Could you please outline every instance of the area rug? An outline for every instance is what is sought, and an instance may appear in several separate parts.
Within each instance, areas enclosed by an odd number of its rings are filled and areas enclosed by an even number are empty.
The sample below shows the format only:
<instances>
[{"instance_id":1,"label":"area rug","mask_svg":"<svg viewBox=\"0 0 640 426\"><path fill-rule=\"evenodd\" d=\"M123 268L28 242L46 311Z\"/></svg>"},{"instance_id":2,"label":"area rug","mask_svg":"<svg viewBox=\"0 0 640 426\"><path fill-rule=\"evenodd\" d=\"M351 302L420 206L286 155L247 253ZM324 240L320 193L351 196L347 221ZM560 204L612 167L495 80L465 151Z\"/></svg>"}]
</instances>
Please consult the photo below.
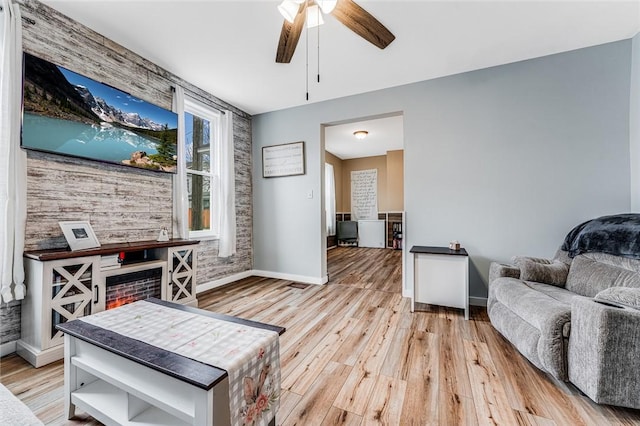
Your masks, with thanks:
<instances>
[{"instance_id":1,"label":"area rug","mask_svg":"<svg viewBox=\"0 0 640 426\"><path fill-rule=\"evenodd\" d=\"M31 412L27 406L14 395L7 388L0 384L0 425L27 426L43 425L43 423Z\"/></svg>"}]
</instances>

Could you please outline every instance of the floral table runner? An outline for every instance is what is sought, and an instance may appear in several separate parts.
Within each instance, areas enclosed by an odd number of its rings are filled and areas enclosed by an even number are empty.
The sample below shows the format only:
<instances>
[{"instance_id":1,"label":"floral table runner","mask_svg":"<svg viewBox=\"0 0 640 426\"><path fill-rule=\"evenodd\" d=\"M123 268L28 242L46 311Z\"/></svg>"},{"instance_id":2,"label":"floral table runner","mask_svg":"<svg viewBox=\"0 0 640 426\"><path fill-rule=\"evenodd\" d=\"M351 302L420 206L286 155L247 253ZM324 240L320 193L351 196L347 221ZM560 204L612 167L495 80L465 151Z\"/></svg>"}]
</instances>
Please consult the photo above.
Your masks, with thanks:
<instances>
[{"instance_id":1,"label":"floral table runner","mask_svg":"<svg viewBox=\"0 0 640 426\"><path fill-rule=\"evenodd\" d=\"M227 371L229 378L229 394L231 418L231 425L267 425L274 417L279 406L280 382L279 338L277 332L221 320L144 301L139 301L79 319L83 321L119 334Z\"/></svg>"}]
</instances>

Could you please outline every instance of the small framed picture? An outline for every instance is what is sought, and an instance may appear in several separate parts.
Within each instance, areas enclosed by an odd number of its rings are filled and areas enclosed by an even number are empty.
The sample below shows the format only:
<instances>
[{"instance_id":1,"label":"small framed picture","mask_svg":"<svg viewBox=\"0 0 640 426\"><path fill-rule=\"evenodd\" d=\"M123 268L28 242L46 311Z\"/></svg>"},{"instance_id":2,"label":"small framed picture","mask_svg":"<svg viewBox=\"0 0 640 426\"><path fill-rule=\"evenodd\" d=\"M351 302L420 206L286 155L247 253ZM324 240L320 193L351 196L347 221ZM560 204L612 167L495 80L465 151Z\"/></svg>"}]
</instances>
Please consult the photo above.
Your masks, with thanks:
<instances>
[{"instance_id":1,"label":"small framed picture","mask_svg":"<svg viewBox=\"0 0 640 426\"><path fill-rule=\"evenodd\" d=\"M61 221L59 224L68 243L72 251L101 247L95 234L88 221Z\"/></svg>"}]
</instances>

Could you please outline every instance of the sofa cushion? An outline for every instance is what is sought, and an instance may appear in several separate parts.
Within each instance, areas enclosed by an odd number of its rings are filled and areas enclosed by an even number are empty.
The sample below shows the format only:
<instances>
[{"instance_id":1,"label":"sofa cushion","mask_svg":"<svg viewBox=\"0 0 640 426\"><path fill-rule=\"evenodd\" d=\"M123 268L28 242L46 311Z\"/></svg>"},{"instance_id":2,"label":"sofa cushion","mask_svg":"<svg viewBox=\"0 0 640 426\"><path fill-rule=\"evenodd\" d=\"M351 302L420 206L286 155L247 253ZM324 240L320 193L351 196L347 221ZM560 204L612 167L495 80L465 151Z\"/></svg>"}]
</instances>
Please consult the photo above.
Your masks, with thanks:
<instances>
[{"instance_id":1,"label":"sofa cushion","mask_svg":"<svg viewBox=\"0 0 640 426\"><path fill-rule=\"evenodd\" d=\"M594 298L594 300L607 302L640 310L640 288L612 287L599 292Z\"/></svg>"},{"instance_id":2,"label":"sofa cushion","mask_svg":"<svg viewBox=\"0 0 640 426\"><path fill-rule=\"evenodd\" d=\"M604 289L616 286L640 288L640 260L627 258L600 253L585 253L574 258L570 267L565 288L568 290L587 297L593 297Z\"/></svg>"},{"instance_id":3,"label":"sofa cushion","mask_svg":"<svg viewBox=\"0 0 640 426\"><path fill-rule=\"evenodd\" d=\"M567 276L569 271L569 266L562 262L554 262L547 264L531 261L526 259L519 262L520 274L520 279L527 281L538 282L562 287L565 285Z\"/></svg>"},{"instance_id":4,"label":"sofa cushion","mask_svg":"<svg viewBox=\"0 0 640 426\"><path fill-rule=\"evenodd\" d=\"M512 314L511 327L519 329L528 328L521 324L516 325L516 321L522 321L539 331L540 335L537 344L537 360L545 370L554 376L562 380L567 380L566 357L566 343L564 334L568 332L569 328L566 324L570 322L571 310L570 305L533 288L531 284L512 278L500 278L493 281L490 297L495 298L490 309L498 312L503 308L498 308L497 305L503 305ZM508 330L500 330L517 348L530 346L531 336L515 334ZM530 361L535 362L531 357L524 353ZM492 324L497 319L491 318ZM560 291L567 291L560 289L556 289ZM567 296L568 300L572 296Z\"/></svg>"},{"instance_id":5,"label":"sofa cushion","mask_svg":"<svg viewBox=\"0 0 640 426\"><path fill-rule=\"evenodd\" d=\"M574 298L583 296L581 296L569 291L564 288L553 285L535 282L525 282L528 286L537 291L541 292L550 297L558 301L567 305L571 304Z\"/></svg>"},{"instance_id":6,"label":"sofa cushion","mask_svg":"<svg viewBox=\"0 0 640 426\"><path fill-rule=\"evenodd\" d=\"M494 328L515 346L520 353L538 368L545 370L538 356L538 343L540 339L540 331L516 315L506 306L499 302L495 302L488 311L489 317Z\"/></svg>"},{"instance_id":7,"label":"sofa cushion","mask_svg":"<svg viewBox=\"0 0 640 426\"><path fill-rule=\"evenodd\" d=\"M560 332L564 322L570 320L570 304L552 297L539 290L534 287L535 283L527 283L520 280L508 278L502 278L495 281L494 292L496 300L510 308L516 315L536 328L536 329L541 330L546 326L550 318L559 320L563 318L562 324L557 325ZM571 299L569 295L567 301Z\"/></svg>"}]
</instances>

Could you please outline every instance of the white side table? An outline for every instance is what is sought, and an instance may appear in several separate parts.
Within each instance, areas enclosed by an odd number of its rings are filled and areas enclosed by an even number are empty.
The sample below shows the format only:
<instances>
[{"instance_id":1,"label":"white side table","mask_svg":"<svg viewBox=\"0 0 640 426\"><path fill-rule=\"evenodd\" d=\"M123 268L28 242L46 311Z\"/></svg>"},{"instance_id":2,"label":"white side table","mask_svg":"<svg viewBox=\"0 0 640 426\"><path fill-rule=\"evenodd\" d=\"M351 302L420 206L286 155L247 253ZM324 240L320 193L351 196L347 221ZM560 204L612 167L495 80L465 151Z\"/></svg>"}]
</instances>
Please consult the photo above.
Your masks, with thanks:
<instances>
[{"instance_id":1,"label":"white side table","mask_svg":"<svg viewBox=\"0 0 640 426\"><path fill-rule=\"evenodd\" d=\"M468 265L469 255L463 247L459 250L452 250L446 247L435 247L413 246L410 251L414 257L414 284L411 311L414 312L416 302L464 309L465 320L469 319L468 294L469 280Z\"/></svg>"}]
</instances>

